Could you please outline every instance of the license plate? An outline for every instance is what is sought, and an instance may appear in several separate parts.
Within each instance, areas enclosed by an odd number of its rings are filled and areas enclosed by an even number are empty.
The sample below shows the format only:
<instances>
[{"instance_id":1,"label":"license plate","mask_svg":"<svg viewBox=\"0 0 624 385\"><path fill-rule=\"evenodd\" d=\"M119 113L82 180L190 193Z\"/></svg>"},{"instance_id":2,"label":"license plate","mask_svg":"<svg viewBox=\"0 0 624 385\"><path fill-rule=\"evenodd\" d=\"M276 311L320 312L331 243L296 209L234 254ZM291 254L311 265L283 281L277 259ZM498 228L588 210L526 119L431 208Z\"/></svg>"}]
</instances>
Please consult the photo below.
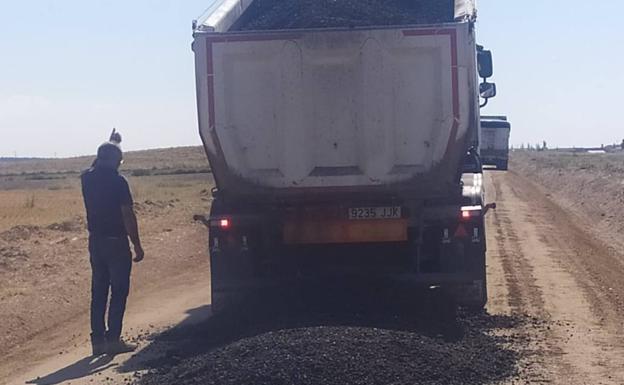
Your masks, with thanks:
<instances>
[{"instance_id":1,"label":"license plate","mask_svg":"<svg viewBox=\"0 0 624 385\"><path fill-rule=\"evenodd\" d=\"M397 207L371 207L349 208L349 220L360 220L383 219L401 219L401 207L395 206Z\"/></svg>"}]
</instances>

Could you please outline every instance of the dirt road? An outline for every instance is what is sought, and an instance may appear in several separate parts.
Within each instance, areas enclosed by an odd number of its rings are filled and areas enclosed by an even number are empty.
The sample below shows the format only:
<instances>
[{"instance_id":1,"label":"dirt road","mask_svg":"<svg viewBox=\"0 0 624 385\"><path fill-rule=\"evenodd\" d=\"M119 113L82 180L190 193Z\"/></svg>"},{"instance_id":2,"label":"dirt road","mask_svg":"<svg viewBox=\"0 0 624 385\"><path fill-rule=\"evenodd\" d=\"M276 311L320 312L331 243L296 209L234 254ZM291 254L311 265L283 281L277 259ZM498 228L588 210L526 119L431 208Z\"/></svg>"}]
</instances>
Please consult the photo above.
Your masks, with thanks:
<instances>
[{"instance_id":1,"label":"dirt road","mask_svg":"<svg viewBox=\"0 0 624 385\"><path fill-rule=\"evenodd\" d=\"M279 349L291 349L294 341L312 341L320 353L306 353L309 362L332 355L344 343L349 351L363 349L354 360L348 374L358 378L357 370L373 375L389 370L384 355L397 354L408 362L415 361L404 354L419 354L406 347L398 353L393 337L424 345L443 360L486 368L489 359L500 360L500 370L469 380L445 381L439 383L489 383L624 384L624 259L618 248L602 241L609 238L596 233L588 220L564 210L537 186L514 172L486 172L485 178L488 201L497 201L498 209L488 214L488 313L481 318L459 320L467 328L476 328L449 342L422 328L389 328L384 332L378 323L358 320L358 327L341 329L340 322L330 328L286 329L274 326L269 333L259 331L216 343L213 348L204 343L208 333L200 325L182 330L183 339L156 337L151 345L143 336L180 322L194 309L194 321L205 319L209 313L205 296L206 284L193 272L174 281L164 282L160 288L144 292L129 311L135 317L128 320L131 335L141 340L144 354L118 356L112 361L91 362L86 356L88 350L85 343L62 355L56 354L8 382L24 384L25 379L37 384L70 383L74 384L113 383L136 380L146 371L167 367L146 377L150 384L170 383L172 373L206 375L205 368L224 370L219 359L229 365L233 360L231 354L245 354L248 360L266 369L266 363L255 352L265 345L278 352L270 357L272 369L294 359L290 356L280 355ZM183 352L181 341L194 343L200 352ZM399 381L418 382L418 373L411 373L412 378L402 373ZM319 373L318 365L307 371L306 365L296 367L303 373ZM379 350L363 351L368 345L376 345ZM193 371L186 370L187 362L193 362ZM182 375L177 383L192 380ZM370 373L362 365L370 365L375 369ZM349 339L350 334L358 336L355 342ZM331 374L340 379L340 370ZM36 336L44 342L48 336ZM204 383L222 383L214 379Z\"/></svg>"},{"instance_id":2,"label":"dirt road","mask_svg":"<svg viewBox=\"0 0 624 385\"><path fill-rule=\"evenodd\" d=\"M608 245L603 244L592 232L591 222L561 209L531 182L512 172L504 173L486 173L486 187L489 199L498 202L498 209L488 217L488 262L490 292L489 313L529 314L547 322L546 331L526 331L542 352L533 357L523 380L564 384L624 384L624 258Z\"/></svg>"}]
</instances>

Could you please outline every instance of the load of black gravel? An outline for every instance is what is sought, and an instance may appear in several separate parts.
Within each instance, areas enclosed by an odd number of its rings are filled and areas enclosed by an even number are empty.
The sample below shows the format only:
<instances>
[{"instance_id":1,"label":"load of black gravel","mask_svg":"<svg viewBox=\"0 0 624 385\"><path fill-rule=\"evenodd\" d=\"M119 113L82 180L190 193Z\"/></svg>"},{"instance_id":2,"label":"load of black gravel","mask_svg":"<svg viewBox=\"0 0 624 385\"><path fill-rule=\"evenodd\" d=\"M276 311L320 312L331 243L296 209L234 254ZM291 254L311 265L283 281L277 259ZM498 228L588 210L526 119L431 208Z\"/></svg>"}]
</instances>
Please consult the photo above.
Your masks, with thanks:
<instances>
[{"instance_id":1,"label":"load of black gravel","mask_svg":"<svg viewBox=\"0 0 624 385\"><path fill-rule=\"evenodd\" d=\"M318 28L343 28L396 25L431 24L450 22L454 20L454 0L255 0L231 30L268 30Z\"/></svg>"}]
</instances>

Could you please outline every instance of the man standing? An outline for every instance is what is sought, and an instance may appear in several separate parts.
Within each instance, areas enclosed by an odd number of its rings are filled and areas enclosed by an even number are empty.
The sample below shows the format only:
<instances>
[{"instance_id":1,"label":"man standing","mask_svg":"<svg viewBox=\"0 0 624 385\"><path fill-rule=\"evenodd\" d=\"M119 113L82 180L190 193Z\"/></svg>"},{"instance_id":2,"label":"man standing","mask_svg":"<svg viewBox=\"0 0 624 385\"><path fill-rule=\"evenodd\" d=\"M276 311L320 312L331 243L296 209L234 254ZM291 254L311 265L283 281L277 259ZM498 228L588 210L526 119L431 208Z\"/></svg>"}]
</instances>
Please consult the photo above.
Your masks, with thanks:
<instances>
[{"instance_id":1,"label":"man standing","mask_svg":"<svg viewBox=\"0 0 624 385\"><path fill-rule=\"evenodd\" d=\"M125 178L118 173L118 169L122 162L121 136L113 130L110 141L103 144L97 149L97 157L92 167L82 174L81 179L83 196L86 209L89 234L89 249L92 272L91 323L91 338L93 355L110 354L118 354L135 350L137 346L123 341L121 337L122 325L129 289L132 258L128 237L134 246L135 255L134 262L140 262L144 256L139 237L137 222L133 207L133 202L128 183ZM110 290L111 295L107 324L104 320Z\"/></svg>"}]
</instances>

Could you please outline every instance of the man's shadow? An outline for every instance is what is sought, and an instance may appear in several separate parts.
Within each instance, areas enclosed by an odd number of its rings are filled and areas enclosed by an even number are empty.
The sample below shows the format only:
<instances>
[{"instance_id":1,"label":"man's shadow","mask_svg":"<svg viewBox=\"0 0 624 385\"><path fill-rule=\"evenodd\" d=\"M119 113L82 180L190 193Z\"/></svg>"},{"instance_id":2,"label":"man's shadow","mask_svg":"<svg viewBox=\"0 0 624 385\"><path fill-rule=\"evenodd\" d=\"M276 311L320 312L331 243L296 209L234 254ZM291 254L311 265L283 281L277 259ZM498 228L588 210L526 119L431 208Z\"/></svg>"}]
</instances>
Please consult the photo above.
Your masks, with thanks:
<instances>
[{"instance_id":1,"label":"man's shadow","mask_svg":"<svg viewBox=\"0 0 624 385\"><path fill-rule=\"evenodd\" d=\"M103 355L98 357L88 356L64 368L58 370L43 377L38 377L32 380L27 381L26 384L47 385L52 385L61 383L65 381L82 378L87 376L92 375L117 365L116 363L112 363L114 356L110 355Z\"/></svg>"}]
</instances>

